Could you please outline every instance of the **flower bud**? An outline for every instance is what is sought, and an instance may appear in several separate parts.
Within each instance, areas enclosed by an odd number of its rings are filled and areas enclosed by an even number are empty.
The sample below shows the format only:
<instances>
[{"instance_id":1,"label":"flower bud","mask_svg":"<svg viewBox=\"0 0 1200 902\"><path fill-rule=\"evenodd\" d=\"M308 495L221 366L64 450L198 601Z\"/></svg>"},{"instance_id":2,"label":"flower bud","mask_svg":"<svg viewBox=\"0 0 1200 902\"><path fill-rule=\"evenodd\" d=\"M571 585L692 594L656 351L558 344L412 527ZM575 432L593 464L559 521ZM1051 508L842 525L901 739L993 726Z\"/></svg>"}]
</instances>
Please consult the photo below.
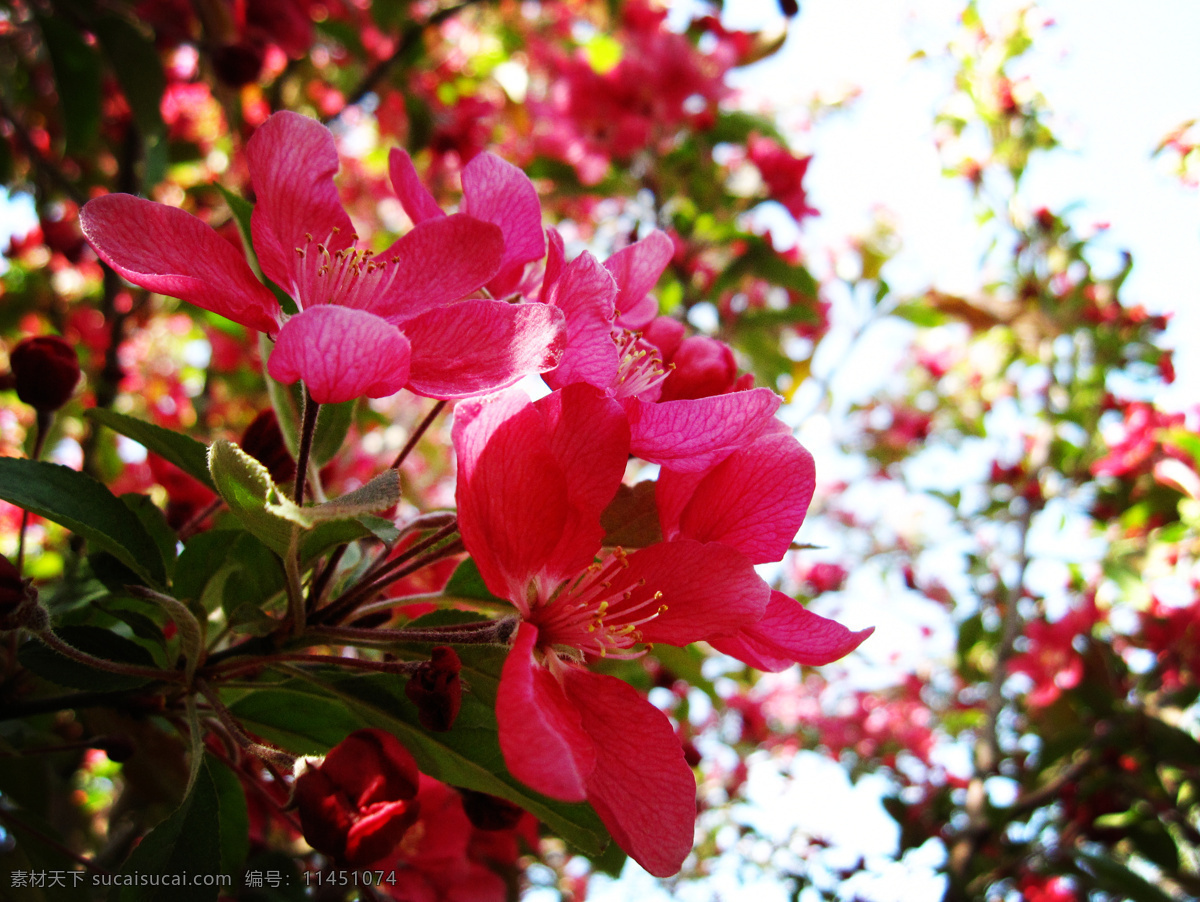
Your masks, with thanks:
<instances>
[{"instance_id":1,"label":"flower bud","mask_svg":"<svg viewBox=\"0 0 1200 902\"><path fill-rule=\"evenodd\" d=\"M504 799L485 793L470 790L459 787L458 791L461 796L463 810L471 823L477 830L496 831L510 829L516 826L524 812L522 808Z\"/></svg>"},{"instance_id":2,"label":"flower bud","mask_svg":"<svg viewBox=\"0 0 1200 902\"><path fill-rule=\"evenodd\" d=\"M443 646L432 649L431 661L420 663L405 688L405 694L417 707L421 724L429 731L445 732L451 729L461 707L462 686L460 677L461 663L453 648Z\"/></svg>"},{"instance_id":3,"label":"flower bud","mask_svg":"<svg viewBox=\"0 0 1200 902\"><path fill-rule=\"evenodd\" d=\"M73 347L63 339L55 336L39 336L22 340L10 353L10 364L15 380L16 391L20 400L41 412L51 412L59 409L70 399L80 378L80 368L77 355Z\"/></svg>"},{"instance_id":4,"label":"flower bud","mask_svg":"<svg viewBox=\"0 0 1200 902\"><path fill-rule=\"evenodd\" d=\"M16 566L5 557L0 557L0 630L14 629L20 627L28 627L35 630L43 628L47 625L47 619L44 611L38 603L38 594L31 584L32 580L22 578Z\"/></svg>"},{"instance_id":5,"label":"flower bud","mask_svg":"<svg viewBox=\"0 0 1200 902\"><path fill-rule=\"evenodd\" d=\"M242 436L240 445L243 451L256 459L267 468L274 483L278 485L292 480L295 475L296 464L288 450L274 410L268 408L259 413L246 429Z\"/></svg>"},{"instance_id":6,"label":"flower bud","mask_svg":"<svg viewBox=\"0 0 1200 902\"><path fill-rule=\"evenodd\" d=\"M380 729L363 729L351 733L322 759L301 759L293 790L293 802L297 809L305 838L313 848L331 857L338 864L355 868L365 867L387 856L400 842L419 816L419 806L415 800L421 775L412 756L394 736Z\"/></svg>"}]
</instances>

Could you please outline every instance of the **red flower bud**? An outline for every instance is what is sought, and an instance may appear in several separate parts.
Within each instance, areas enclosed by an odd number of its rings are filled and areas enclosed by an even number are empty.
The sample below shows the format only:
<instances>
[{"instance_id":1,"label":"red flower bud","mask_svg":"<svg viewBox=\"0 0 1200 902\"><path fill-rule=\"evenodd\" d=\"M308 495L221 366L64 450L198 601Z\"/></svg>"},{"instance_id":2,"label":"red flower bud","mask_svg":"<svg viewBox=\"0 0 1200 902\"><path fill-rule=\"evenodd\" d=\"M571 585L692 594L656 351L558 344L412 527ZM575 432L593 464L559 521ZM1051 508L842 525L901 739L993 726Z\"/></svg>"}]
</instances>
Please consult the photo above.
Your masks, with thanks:
<instances>
[{"instance_id":1,"label":"red flower bud","mask_svg":"<svg viewBox=\"0 0 1200 902\"><path fill-rule=\"evenodd\" d=\"M460 675L461 662L452 648L443 646L432 649L431 661L420 663L405 688L405 694L417 707L421 724L428 730L442 732L450 730L460 710L462 691Z\"/></svg>"},{"instance_id":2,"label":"red flower bud","mask_svg":"<svg viewBox=\"0 0 1200 902\"><path fill-rule=\"evenodd\" d=\"M293 796L305 838L311 846L343 865L356 868L369 865L388 855L398 844L420 815L416 799L420 775L414 759L393 735L378 729L365 729L353 732L321 759L306 759L294 785Z\"/></svg>"},{"instance_id":3,"label":"red flower bud","mask_svg":"<svg viewBox=\"0 0 1200 902\"><path fill-rule=\"evenodd\" d=\"M5 557L0 556L0 630L13 629L23 626L37 629L45 625L45 613L38 603L37 591L31 587L31 579L23 579L15 565Z\"/></svg>"},{"instance_id":4,"label":"red flower bud","mask_svg":"<svg viewBox=\"0 0 1200 902\"><path fill-rule=\"evenodd\" d=\"M268 408L257 415L242 435L241 446L244 451L264 465L270 473L271 478L277 485L292 480L295 475L296 464L288 450L274 410Z\"/></svg>"},{"instance_id":5,"label":"red flower bud","mask_svg":"<svg viewBox=\"0 0 1200 902\"><path fill-rule=\"evenodd\" d=\"M19 399L42 412L51 412L60 408L70 399L80 378L80 367L75 349L63 339L55 336L40 336L24 339L10 352L10 365L15 377L15 385Z\"/></svg>"},{"instance_id":6,"label":"red flower bud","mask_svg":"<svg viewBox=\"0 0 1200 902\"><path fill-rule=\"evenodd\" d=\"M494 831L510 829L516 826L524 812L522 808L508 801L489 794L465 789L460 787L458 791L461 796L463 809L472 826L479 830Z\"/></svg>"}]
</instances>

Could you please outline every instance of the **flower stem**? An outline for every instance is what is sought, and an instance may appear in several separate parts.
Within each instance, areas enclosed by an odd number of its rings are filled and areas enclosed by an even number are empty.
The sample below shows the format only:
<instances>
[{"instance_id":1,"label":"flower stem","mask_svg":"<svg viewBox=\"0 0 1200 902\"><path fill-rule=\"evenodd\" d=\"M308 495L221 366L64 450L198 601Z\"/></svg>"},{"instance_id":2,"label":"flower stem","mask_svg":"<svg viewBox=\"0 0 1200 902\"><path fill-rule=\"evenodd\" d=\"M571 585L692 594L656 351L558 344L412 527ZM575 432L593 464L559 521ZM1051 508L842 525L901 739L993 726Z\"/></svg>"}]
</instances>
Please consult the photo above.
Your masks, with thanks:
<instances>
[{"instance_id":1,"label":"flower stem","mask_svg":"<svg viewBox=\"0 0 1200 902\"><path fill-rule=\"evenodd\" d=\"M398 469L436 418L446 406L448 402L440 399L417 426L391 465L391 469Z\"/></svg>"},{"instance_id":2,"label":"flower stem","mask_svg":"<svg viewBox=\"0 0 1200 902\"><path fill-rule=\"evenodd\" d=\"M36 414L36 431L31 459L36 461L40 459L44 446L47 434L54 421L54 412L38 410ZM23 510L22 514L15 565L19 574L23 572L23 564L26 535L30 514L28 510Z\"/></svg>"},{"instance_id":3,"label":"flower stem","mask_svg":"<svg viewBox=\"0 0 1200 902\"><path fill-rule=\"evenodd\" d=\"M303 504L305 485L307 481L309 461L320 405L312 399L306 386L302 392L303 402L302 423L297 458L294 494L294 501L298 506Z\"/></svg>"},{"instance_id":4,"label":"flower stem","mask_svg":"<svg viewBox=\"0 0 1200 902\"><path fill-rule=\"evenodd\" d=\"M291 772L294 765L295 757L284 751L258 742L248 736L220 699L218 693L202 679L196 679L196 686L208 701L222 724L238 744L265 762Z\"/></svg>"},{"instance_id":5,"label":"flower stem","mask_svg":"<svg viewBox=\"0 0 1200 902\"><path fill-rule=\"evenodd\" d=\"M326 638L332 641L371 646L401 642L427 642L443 644L505 644L511 636L518 625L518 617L509 617L501 620L481 622L478 626L460 625L407 629L386 629L343 627L319 627L309 632L313 638Z\"/></svg>"},{"instance_id":6,"label":"flower stem","mask_svg":"<svg viewBox=\"0 0 1200 902\"><path fill-rule=\"evenodd\" d=\"M93 668L127 676L174 682L184 682L184 675L180 672L120 663L93 656L68 644L59 638L51 629L47 628L34 633L42 642L64 656Z\"/></svg>"}]
</instances>

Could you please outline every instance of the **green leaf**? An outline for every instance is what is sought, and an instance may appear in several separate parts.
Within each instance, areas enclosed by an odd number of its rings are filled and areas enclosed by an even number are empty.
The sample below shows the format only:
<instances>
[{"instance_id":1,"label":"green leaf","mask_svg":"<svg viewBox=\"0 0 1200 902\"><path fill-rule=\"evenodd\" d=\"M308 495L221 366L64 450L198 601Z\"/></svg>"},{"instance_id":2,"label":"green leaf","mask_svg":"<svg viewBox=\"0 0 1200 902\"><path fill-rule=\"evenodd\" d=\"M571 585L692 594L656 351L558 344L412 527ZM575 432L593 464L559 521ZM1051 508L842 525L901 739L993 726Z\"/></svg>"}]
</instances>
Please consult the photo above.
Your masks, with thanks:
<instances>
[{"instance_id":1,"label":"green leaf","mask_svg":"<svg viewBox=\"0 0 1200 902\"><path fill-rule=\"evenodd\" d=\"M148 496L136 493L126 493L119 498L138 518L156 544L169 576L176 559L177 536L169 524L164 514Z\"/></svg>"},{"instance_id":2,"label":"green leaf","mask_svg":"<svg viewBox=\"0 0 1200 902\"><path fill-rule=\"evenodd\" d=\"M443 782L506 798L530 812L578 850L593 856L600 853L608 841L607 832L590 806L553 801L529 789L507 773L499 746L493 711L471 692L464 695L461 711L452 731L430 735L420 725L416 707L403 695L403 681L387 674L353 675L325 671L305 675L312 683L293 680L279 686L254 692L230 707L248 729L301 754L309 750L294 741L308 739L310 748L319 735L318 751L325 751L352 730L373 725L393 733L413 755L422 771Z\"/></svg>"},{"instance_id":3,"label":"green leaf","mask_svg":"<svg viewBox=\"0 0 1200 902\"><path fill-rule=\"evenodd\" d=\"M312 462L319 467L333 459L341 448L353 420L359 399L352 399L346 402L322 405L319 412L310 454Z\"/></svg>"},{"instance_id":4,"label":"green leaf","mask_svg":"<svg viewBox=\"0 0 1200 902\"><path fill-rule=\"evenodd\" d=\"M220 872L227 874L238 875L249 852L249 815L244 792L239 777L226 765L213 757L207 757L208 771L216 791L220 813L220 841L221 859Z\"/></svg>"},{"instance_id":5,"label":"green leaf","mask_svg":"<svg viewBox=\"0 0 1200 902\"><path fill-rule=\"evenodd\" d=\"M399 472L393 469L389 469L374 478L366 484L351 492L321 504L302 508L304 516L314 523L336 520L347 520L385 510L399 502L401 492Z\"/></svg>"},{"instance_id":6,"label":"green leaf","mask_svg":"<svg viewBox=\"0 0 1200 902\"><path fill-rule=\"evenodd\" d=\"M167 159L166 127L161 114L161 103L166 84L161 62L151 37L123 18L113 15L104 15L97 19L91 26L117 78L144 143L145 164L144 181L147 185L157 184L165 174Z\"/></svg>"},{"instance_id":7,"label":"green leaf","mask_svg":"<svg viewBox=\"0 0 1200 902\"><path fill-rule=\"evenodd\" d=\"M207 457L208 449L204 444L180 433L107 409L91 408L84 412L85 416L141 444L146 448L176 466L214 491L216 487L209 472Z\"/></svg>"},{"instance_id":8,"label":"green leaf","mask_svg":"<svg viewBox=\"0 0 1200 902\"><path fill-rule=\"evenodd\" d=\"M47 680L64 687L103 691L129 689L141 686L149 682L146 678L114 673L98 669L68 658L40 641L26 641L20 650L19 658L23 666ZM107 629L91 626L65 626L55 630L58 637L68 645L99 658L120 663L154 667L156 663L148 651L138 644Z\"/></svg>"},{"instance_id":9,"label":"green leaf","mask_svg":"<svg viewBox=\"0 0 1200 902\"><path fill-rule=\"evenodd\" d=\"M200 875L216 875L222 872L222 835L223 815L229 813L236 817L236 812L226 812L222 806L223 796L212 773L218 765L205 756L190 791L176 811L146 835L126 861L121 873L127 875L157 875L181 880L178 884L162 886L117 886L109 896L110 902L211 902L217 899L220 889L217 885L195 885L186 877Z\"/></svg>"},{"instance_id":10,"label":"green leaf","mask_svg":"<svg viewBox=\"0 0 1200 902\"><path fill-rule=\"evenodd\" d=\"M93 49L86 44L80 31L66 20L58 17L37 16L37 19L53 66L58 98L58 106L62 113L65 129L65 149L68 154L76 154L87 150L97 139L101 118L101 88L102 76L100 59Z\"/></svg>"},{"instance_id":11,"label":"green leaf","mask_svg":"<svg viewBox=\"0 0 1200 902\"><path fill-rule=\"evenodd\" d=\"M294 528L308 528L312 524L303 514L302 509L289 499L278 492L266 467L228 440L218 440L211 445L209 451L209 466L211 475L219 493L233 513L252 534L281 556L287 553Z\"/></svg>"},{"instance_id":12,"label":"green leaf","mask_svg":"<svg viewBox=\"0 0 1200 902\"><path fill-rule=\"evenodd\" d=\"M647 480L632 486L620 485L616 495L601 515L601 523L605 530L604 545L631 548L642 548L663 540L655 498L656 481Z\"/></svg>"},{"instance_id":13,"label":"green leaf","mask_svg":"<svg viewBox=\"0 0 1200 902\"><path fill-rule=\"evenodd\" d=\"M110 553L142 578L158 586L164 585L166 575L163 560L157 546L137 516L103 485L91 477L61 465L18 458L0 458L0 498L62 525L100 549Z\"/></svg>"},{"instance_id":14,"label":"green leaf","mask_svg":"<svg viewBox=\"0 0 1200 902\"><path fill-rule=\"evenodd\" d=\"M473 559L468 557L458 565L444 589L444 595L472 599L499 602L505 601L489 591Z\"/></svg>"}]
</instances>

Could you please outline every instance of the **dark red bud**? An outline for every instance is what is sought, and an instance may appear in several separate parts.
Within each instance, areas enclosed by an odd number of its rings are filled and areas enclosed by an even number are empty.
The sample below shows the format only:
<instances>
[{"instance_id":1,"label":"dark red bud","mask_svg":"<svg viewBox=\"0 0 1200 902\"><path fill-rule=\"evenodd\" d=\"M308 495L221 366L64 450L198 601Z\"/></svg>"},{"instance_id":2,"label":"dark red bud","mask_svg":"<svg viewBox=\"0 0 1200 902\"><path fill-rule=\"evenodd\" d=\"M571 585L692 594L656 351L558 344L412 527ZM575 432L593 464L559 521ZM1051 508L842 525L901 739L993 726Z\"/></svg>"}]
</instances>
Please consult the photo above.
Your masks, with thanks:
<instances>
[{"instance_id":1,"label":"dark red bud","mask_svg":"<svg viewBox=\"0 0 1200 902\"><path fill-rule=\"evenodd\" d=\"M38 603L37 591L31 587L31 579L23 579L15 565L5 557L0 556L0 630L13 629L24 626L35 630L44 626L46 621L45 612Z\"/></svg>"},{"instance_id":2,"label":"dark red bud","mask_svg":"<svg viewBox=\"0 0 1200 902\"><path fill-rule=\"evenodd\" d=\"M321 759L306 766L296 777L293 796L305 838L313 847L343 865L358 868L372 864L392 852L419 817L419 807L415 799L421 775L412 756L394 736L377 728L354 731Z\"/></svg>"},{"instance_id":3,"label":"dark red bud","mask_svg":"<svg viewBox=\"0 0 1200 902\"><path fill-rule=\"evenodd\" d=\"M405 695L417 706L420 723L429 731L445 732L451 729L461 707L462 686L460 676L461 662L452 648L443 646L433 648L430 661L421 663L414 672L405 688Z\"/></svg>"},{"instance_id":4,"label":"dark red bud","mask_svg":"<svg viewBox=\"0 0 1200 902\"><path fill-rule=\"evenodd\" d=\"M15 385L19 399L41 412L57 411L70 399L80 378L80 368L77 355L73 347L63 339L55 336L40 336L23 340L10 352L10 364L15 380Z\"/></svg>"},{"instance_id":5,"label":"dark red bud","mask_svg":"<svg viewBox=\"0 0 1200 902\"><path fill-rule=\"evenodd\" d=\"M242 450L263 464L268 470L273 481L278 484L292 480L295 475L296 464L288 450L275 412L268 408L257 415L244 432L240 443Z\"/></svg>"},{"instance_id":6,"label":"dark red bud","mask_svg":"<svg viewBox=\"0 0 1200 902\"><path fill-rule=\"evenodd\" d=\"M496 831L510 829L516 826L524 812L520 807L508 801L489 794L458 788L462 800L463 810L473 826L478 829L488 831Z\"/></svg>"},{"instance_id":7,"label":"dark red bud","mask_svg":"<svg viewBox=\"0 0 1200 902\"><path fill-rule=\"evenodd\" d=\"M255 42L245 41L238 44L231 44L219 47L214 50L211 57L214 71L220 81L233 87L240 87L257 81L260 76L265 56L265 48Z\"/></svg>"}]
</instances>

